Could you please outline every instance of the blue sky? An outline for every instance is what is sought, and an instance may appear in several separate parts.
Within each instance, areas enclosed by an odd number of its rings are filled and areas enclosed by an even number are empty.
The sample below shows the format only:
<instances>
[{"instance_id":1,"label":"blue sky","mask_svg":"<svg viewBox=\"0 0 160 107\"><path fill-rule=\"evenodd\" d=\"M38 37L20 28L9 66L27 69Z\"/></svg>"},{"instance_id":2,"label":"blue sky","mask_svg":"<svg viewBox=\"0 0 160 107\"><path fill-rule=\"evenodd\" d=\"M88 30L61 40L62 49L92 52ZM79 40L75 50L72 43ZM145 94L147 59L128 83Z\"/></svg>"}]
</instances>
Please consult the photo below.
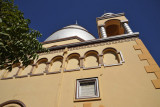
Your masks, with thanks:
<instances>
[{"instance_id":1,"label":"blue sky","mask_svg":"<svg viewBox=\"0 0 160 107\"><path fill-rule=\"evenodd\" d=\"M96 22L96 17L102 16L101 15L105 12L120 13L124 12L126 17L129 21L129 24L133 32L138 32L140 33L140 37L154 58L159 65L160 65L160 15L160 1L158 0L15 0L15 4L17 4L18 5L20 10L24 13L25 18L27 18L31 20L31 22L30 27L34 29L39 30L43 35L42 37L38 39L41 43L43 41L54 32L59 29L63 27L71 24L75 24L75 21L78 20L78 24L84 27L85 28L96 37L98 38Z\"/></svg>"}]
</instances>

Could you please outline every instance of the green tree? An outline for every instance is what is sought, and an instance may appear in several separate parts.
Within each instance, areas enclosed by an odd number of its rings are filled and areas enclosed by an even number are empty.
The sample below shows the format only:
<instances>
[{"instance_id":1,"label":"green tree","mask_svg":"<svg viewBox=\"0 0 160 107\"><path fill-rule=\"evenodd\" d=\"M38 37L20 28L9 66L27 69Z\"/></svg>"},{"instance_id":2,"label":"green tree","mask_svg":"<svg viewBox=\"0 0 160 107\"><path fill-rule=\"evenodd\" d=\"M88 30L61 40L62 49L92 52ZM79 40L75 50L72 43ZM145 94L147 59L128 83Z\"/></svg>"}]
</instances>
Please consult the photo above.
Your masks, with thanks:
<instances>
[{"instance_id":1,"label":"green tree","mask_svg":"<svg viewBox=\"0 0 160 107\"><path fill-rule=\"evenodd\" d=\"M22 12L19 9L18 11L18 7L14 5L14 1L12 0L0 0L0 69L7 69L11 70L12 69L12 65L18 63L22 63L24 67L25 66L29 65L31 62L31 60L34 60L39 57L38 56L37 52L40 52L48 50L44 48L43 49L42 44L35 38L41 37L41 33L38 31L34 30L31 28L29 28L30 21L29 19L25 19Z\"/></svg>"}]
</instances>

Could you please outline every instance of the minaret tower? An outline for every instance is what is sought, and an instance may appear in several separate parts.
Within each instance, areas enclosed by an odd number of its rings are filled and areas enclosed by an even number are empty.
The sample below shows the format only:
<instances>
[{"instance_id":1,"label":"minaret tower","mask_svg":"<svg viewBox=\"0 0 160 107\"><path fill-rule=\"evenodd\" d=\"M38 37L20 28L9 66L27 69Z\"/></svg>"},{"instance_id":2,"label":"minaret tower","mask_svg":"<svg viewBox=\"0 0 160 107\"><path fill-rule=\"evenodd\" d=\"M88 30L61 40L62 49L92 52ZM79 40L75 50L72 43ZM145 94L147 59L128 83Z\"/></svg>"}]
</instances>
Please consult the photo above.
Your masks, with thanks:
<instances>
[{"instance_id":1,"label":"minaret tower","mask_svg":"<svg viewBox=\"0 0 160 107\"><path fill-rule=\"evenodd\" d=\"M138 37L136 40L136 44L138 45L133 45L134 49L136 50L140 50L142 54L138 54L138 56L141 61L146 60L148 60L147 61L149 65L144 67L147 73L154 73L156 75L157 79L153 79L152 82L156 89L160 89L160 69L158 65L153 58L146 47L145 46L139 37L139 33L137 32L133 32L129 25L128 26L128 21L124 14L124 13L115 14L113 13L105 13L100 17L96 18L97 25L99 37L100 38L107 39L105 40L114 39L131 38L135 36L136 37ZM132 64L134 64L133 62ZM136 62L135 64L137 64Z\"/></svg>"},{"instance_id":2,"label":"minaret tower","mask_svg":"<svg viewBox=\"0 0 160 107\"><path fill-rule=\"evenodd\" d=\"M128 21L124 15L124 13L116 14L110 13L106 13L104 14L100 17L99 17L96 19L97 23L98 30L99 36L99 38L105 38L114 36L118 35L127 34L133 34L132 30L131 29L128 24Z\"/></svg>"}]
</instances>

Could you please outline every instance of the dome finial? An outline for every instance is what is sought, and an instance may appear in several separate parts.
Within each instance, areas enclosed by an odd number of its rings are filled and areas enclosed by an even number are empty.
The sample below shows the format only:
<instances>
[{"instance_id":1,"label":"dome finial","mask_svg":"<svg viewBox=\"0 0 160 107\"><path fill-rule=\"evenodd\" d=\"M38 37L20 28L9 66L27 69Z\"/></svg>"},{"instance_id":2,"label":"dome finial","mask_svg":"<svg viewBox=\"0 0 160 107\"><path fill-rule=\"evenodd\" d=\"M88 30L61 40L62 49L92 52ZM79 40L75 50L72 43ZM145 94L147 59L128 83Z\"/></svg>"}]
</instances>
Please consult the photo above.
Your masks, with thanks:
<instances>
[{"instance_id":1,"label":"dome finial","mask_svg":"<svg viewBox=\"0 0 160 107\"><path fill-rule=\"evenodd\" d=\"M77 19L75 24L78 25Z\"/></svg>"}]
</instances>

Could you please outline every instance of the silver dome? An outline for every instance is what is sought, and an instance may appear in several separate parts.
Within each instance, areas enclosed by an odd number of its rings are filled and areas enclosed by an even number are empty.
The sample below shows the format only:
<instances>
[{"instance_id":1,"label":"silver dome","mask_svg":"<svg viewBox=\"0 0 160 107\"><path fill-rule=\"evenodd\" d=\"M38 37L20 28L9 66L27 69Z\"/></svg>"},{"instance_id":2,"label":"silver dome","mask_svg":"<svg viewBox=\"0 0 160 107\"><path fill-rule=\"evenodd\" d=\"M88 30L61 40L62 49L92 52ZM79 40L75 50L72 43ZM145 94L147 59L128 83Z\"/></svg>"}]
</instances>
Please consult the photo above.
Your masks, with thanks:
<instances>
[{"instance_id":1,"label":"silver dome","mask_svg":"<svg viewBox=\"0 0 160 107\"><path fill-rule=\"evenodd\" d=\"M63 28L55 32L44 41L49 41L59 39L70 37L77 36L82 39L87 40L91 40L96 38L91 34L84 28L83 27L76 24L74 25L70 25Z\"/></svg>"}]
</instances>

